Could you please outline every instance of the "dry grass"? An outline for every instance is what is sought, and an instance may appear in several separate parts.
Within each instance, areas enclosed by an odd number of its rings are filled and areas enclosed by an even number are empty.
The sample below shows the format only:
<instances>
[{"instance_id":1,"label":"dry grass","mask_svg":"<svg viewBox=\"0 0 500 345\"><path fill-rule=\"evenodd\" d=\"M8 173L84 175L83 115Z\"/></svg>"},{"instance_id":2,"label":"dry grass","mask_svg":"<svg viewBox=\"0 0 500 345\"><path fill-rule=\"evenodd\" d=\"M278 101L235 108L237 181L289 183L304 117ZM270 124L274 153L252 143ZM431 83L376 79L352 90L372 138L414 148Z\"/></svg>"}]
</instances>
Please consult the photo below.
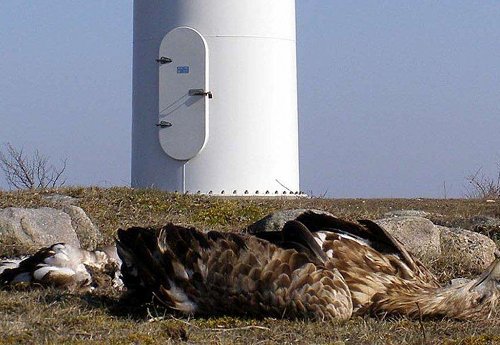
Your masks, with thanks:
<instances>
[{"instance_id":1,"label":"dry grass","mask_svg":"<svg viewBox=\"0 0 500 345\"><path fill-rule=\"evenodd\" d=\"M294 343L343 344L500 344L500 320L498 316L486 321L459 322L450 320L425 320L421 323L403 318L384 320L368 318L356 318L343 323L328 323L267 319L260 320L230 317L189 319L169 315L152 305L134 307L120 300L116 292L103 290L93 295L69 294L50 289L35 289L14 291L0 290L0 344L28 344L49 343L86 344L95 343L118 344L149 344L186 342L200 344L290 344ZM480 200L389 199L382 200L342 199L234 199L198 196L188 196L124 188L70 188L38 192L0 192L0 208L54 206L43 198L44 194L60 193L78 198L77 205L83 208L105 236L102 244L112 242L116 229L136 225L161 225L169 221L196 226L203 229L239 230L275 210L295 208L320 208L347 219L368 218L381 218L385 212L402 209L415 209L429 212L433 221L445 225L470 227L470 218L481 215L500 218L500 202L490 203ZM433 268L441 277L448 278L457 272L458 258L433 263Z\"/></svg>"}]
</instances>

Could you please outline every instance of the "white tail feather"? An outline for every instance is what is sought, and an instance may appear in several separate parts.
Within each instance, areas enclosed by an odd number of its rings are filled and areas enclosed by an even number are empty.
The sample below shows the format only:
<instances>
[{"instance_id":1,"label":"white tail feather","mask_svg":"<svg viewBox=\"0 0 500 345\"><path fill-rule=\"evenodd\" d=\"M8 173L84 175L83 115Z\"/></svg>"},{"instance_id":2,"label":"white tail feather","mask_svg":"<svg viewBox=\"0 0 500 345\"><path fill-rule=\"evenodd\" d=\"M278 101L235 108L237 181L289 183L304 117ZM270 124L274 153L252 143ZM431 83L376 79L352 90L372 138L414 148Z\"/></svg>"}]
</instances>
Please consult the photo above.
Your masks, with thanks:
<instances>
[{"instance_id":1,"label":"white tail feather","mask_svg":"<svg viewBox=\"0 0 500 345\"><path fill-rule=\"evenodd\" d=\"M48 273L55 274L59 276L72 277L75 275L75 271L69 268L62 267L46 266L45 266L38 269L33 272L33 278L37 281L41 281L45 278Z\"/></svg>"}]
</instances>

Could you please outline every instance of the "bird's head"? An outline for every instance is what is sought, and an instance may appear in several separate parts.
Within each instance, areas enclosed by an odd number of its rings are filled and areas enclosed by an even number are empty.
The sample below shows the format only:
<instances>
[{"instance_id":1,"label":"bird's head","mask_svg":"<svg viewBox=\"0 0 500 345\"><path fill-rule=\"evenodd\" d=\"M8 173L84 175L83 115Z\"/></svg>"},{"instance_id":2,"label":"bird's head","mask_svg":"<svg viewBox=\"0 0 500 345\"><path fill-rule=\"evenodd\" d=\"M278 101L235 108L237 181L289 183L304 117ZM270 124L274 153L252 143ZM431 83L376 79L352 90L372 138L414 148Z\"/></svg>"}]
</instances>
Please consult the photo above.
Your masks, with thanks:
<instances>
[{"instance_id":1,"label":"bird's head","mask_svg":"<svg viewBox=\"0 0 500 345\"><path fill-rule=\"evenodd\" d=\"M491 265L487 268L485 272L474 281L469 291L477 293L481 296L479 300L485 301L489 301L496 304L496 300L500 297L500 259L498 256Z\"/></svg>"}]
</instances>

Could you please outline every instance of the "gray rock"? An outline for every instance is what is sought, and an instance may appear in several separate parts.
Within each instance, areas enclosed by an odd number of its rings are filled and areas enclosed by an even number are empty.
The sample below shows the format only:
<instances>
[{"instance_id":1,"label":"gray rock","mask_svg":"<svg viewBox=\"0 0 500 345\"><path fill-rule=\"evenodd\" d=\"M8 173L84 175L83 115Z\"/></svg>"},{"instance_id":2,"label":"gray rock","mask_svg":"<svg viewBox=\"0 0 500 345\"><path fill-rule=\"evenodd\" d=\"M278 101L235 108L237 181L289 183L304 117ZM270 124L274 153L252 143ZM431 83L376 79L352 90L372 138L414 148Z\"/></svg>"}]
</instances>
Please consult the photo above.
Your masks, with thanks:
<instances>
[{"instance_id":1,"label":"gray rock","mask_svg":"<svg viewBox=\"0 0 500 345\"><path fill-rule=\"evenodd\" d=\"M59 242L63 242L90 250L94 250L98 244L102 243L103 236L83 210L79 207L67 204L60 204L61 209L57 209L45 207L36 209L10 208L0 209L0 244L7 245L26 250L39 247L53 244Z\"/></svg>"},{"instance_id":2,"label":"gray rock","mask_svg":"<svg viewBox=\"0 0 500 345\"><path fill-rule=\"evenodd\" d=\"M69 205L73 205L77 203L78 199L70 196L58 194L50 194L52 195L48 195L42 196L42 198L55 204Z\"/></svg>"},{"instance_id":3,"label":"gray rock","mask_svg":"<svg viewBox=\"0 0 500 345\"><path fill-rule=\"evenodd\" d=\"M442 226L435 226L440 231L442 255L451 258L457 258L462 270L471 271L483 271L495 258L495 252L497 249L495 242L486 236L472 231L458 228L450 228Z\"/></svg>"},{"instance_id":4,"label":"gray rock","mask_svg":"<svg viewBox=\"0 0 500 345\"><path fill-rule=\"evenodd\" d=\"M82 248L89 250L95 250L98 244L102 243L103 238L102 234L83 210L79 207L71 205L66 205L61 209L70 216L72 226L77 235L80 241Z\"/></svg>"},{"instance_id":5,"label":"gray rock","mask_svg":"<svg viewBox=\"0 0 500 345\"><path fill-rule=\"evenodd\" d=\"M325 211L312 209L292 209L288 210L284 210L275 212L252 224L245 229L250 233L256 233L270 231L280 231L286 222L295 219L303 213L307 211L313 211L320 214L324 214L333 215Z\"/></svg>"},{"instance_id":6,"label":"gray rock","mask_svg":"<svg viewBox=\"0 0 500 345\"><path fill-rule=\"evenodd\" d=\"M480 227L495 228L500 229L500 219L498 218L491 217L487 216L475 216L470 219L471 223L475 226Z\"/></svg>"},{"instance_id":7,"label":"gray rock","mask_svg":"<svg viewBox=\"0 0 500 345\"><path fill-rule=\"evenodd\" d=\"M441 254L440 232L432 222L425 218L420 217L398 216L400 217L387 218L374 221L386 230L404 245L407 249L409 251L422 261L427 263L440 256Z\"/></svg>"},{"instance_id":8,"label":"gray rock","mask_svg":"<svg viewBox=\"0 0 500 345\"><path fill-rule=\"evenodd\" d=\"M385 213L384 216L389 218L392 217L420 217L425 218L431 215L430 214L430 213L424 211L418 210L393 210L395 211L390 211Z\"/></svg>"},{"instance_id":9,"label":"gray rock","mask_svg":"<svg viewBox=\"0 0 500 345\"><path fill-rule=\"evenodd\" d=\"M74 230L70 216L65 212L51 208L45 207L36 209L8 208L0 210L0 243L6 243L18 245L22 247L37 247L50 245L59 242L64 242L79 247L80 243L78 238Z\"/></svg>"},{"instance_id":10,"label":"gray rock","mask_svg":"<svg viewBox=\"0 0 500 345\"><path fill-rule=\"evenodd\" d=\"M492 217L486 216L475 216L470 219L474 232L475 231L485 235L493 239L493 240L500 241L500 219Z\"/></svg>"},{"instance_id":11,"label":"gray rock","mask_svg":"<svg viewBox=\"0 0 500 345\"><path fill-rule=\"evenodd\" d=\"M425 263L430 263L441 258L454 266L459 266L460 270L466 272L478 272L483 270L495 259L496 243L489 238L479 233L463 229L440 226L434 225L431 221L424 218L416 217L396 217L375 221L405 245L408 250Z\"/></svg>"}]
</instances>

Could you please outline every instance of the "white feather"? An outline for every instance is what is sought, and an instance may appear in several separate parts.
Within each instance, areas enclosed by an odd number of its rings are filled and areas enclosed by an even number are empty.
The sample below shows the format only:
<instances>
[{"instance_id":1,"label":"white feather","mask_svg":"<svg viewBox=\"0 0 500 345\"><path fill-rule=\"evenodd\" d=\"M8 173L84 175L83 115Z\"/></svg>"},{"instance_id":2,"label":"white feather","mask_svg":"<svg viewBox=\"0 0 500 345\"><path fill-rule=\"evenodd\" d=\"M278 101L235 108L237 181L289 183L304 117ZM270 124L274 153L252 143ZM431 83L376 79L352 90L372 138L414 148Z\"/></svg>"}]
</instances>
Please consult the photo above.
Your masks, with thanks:
<instances>
[{"instance_id":1,"label":"white feather","mask_svg":"<svg viewBox=\"0 0 500 345\"><path fill-rule=\"evenodd\" d=\"M38 269L33 272L33 276L35 280L40 281L50 272L54 272L56 274L60 276L66 276L71 277L75 275L75 271L69 268L63 267L45 266Z\"/></svg>"},{"instance_id":2,"label":"white feather","mask_svg":"<svg viewBox=\"0 0 500 345\"><path fill-rule=\"evenodd\" d=\"M8 259L0 261L0 275L4 270L8 269L11 269L19 267L19 263L25 258L21 258L17 259Z\"/></svg>"},{"instance_id":3,"label":"white feather","mask_svg":"<svg viewBox=\"0 0 500 345\"><path fill-rule=\"evenodd\" d=\"M343 238L348 239L354 241L364 246L366 246L370 247L371 245L370 241L360 238L354 237L348 234L340 233L338 234L341 240Z\"/></svg>"},{"instance_id":4,"label":"white feather","mask_svg":"<svg viewBox=\"0 0 500 345\"><path fill-rule=\"evenodd\" d=\"M319 231L314 233L314 238L320 247L322 248L327 236L326 233Z\"/></svg>"},{"instance_id":5,"label":"white feather","mask_svg":"<svg viewBox=\"0 0 500 345\"><path fill-rule=\"evenodd\" d=\"M48 265L59 266L61 266L66 265L69 260L69 256L64 253L60 252L48 257L43 261Z\"/></svg>"},{"instance_id":6,"label":"white feather","mask_svg":"<svg viewBox=\"0 0 500 345\"><path fill-rule=\"evenodd\" d=\"M197 304L190 300L183 290L177 287L173 281L169 280L169 285L171 286L169 290L167 290L170 296L175 302L174 308L185 313L194 313L197 308Z\"/></svg>"}]
</instances>

